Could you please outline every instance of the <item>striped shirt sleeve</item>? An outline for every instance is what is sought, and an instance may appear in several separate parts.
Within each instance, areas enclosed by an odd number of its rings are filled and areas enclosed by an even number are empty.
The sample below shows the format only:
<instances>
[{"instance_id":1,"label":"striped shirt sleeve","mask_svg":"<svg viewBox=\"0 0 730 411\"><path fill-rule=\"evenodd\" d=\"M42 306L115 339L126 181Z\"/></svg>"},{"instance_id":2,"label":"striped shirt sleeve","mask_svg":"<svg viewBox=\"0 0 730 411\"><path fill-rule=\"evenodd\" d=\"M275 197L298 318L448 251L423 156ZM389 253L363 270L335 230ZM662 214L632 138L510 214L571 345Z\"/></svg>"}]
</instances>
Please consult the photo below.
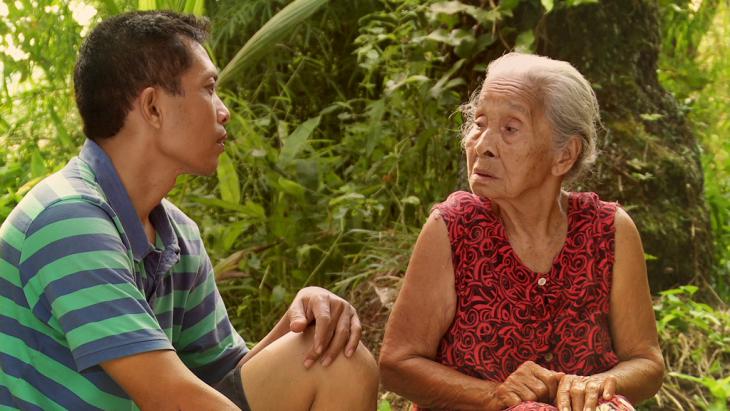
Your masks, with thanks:
<instances>
[{"instance_id":1,"label":"striped shirt sleeve","mask_svg":"<svg viewBox=\"0 0 730 411\"><path fill-rule=\"evenodd\" d=\"M132 260L112 219L101 207L84 200L64 200L49 207L36 217L27 230L19 267L22 286L33 313L59 333L66 341L80 371L109 360L143 352L173 348L166 336L161 330L151 309L136 284Z\"/></svg>"},{"instance_id":2,"label":"striped shirt sleeve","mask_svg":"<svg viewBox=\"0 0 730 411\"><path fill-rule=\"evenodd\" d=\"M180 338L176 345L179 354L184 363L200 378L208 384L216 383L232 370L248 350L243 340L230 322L227 312L215 282L215 278L208 255L202 249L201 264L197 274L198 278L186 302L185 313L182 323Z\"/></svg>"}]
</instances>

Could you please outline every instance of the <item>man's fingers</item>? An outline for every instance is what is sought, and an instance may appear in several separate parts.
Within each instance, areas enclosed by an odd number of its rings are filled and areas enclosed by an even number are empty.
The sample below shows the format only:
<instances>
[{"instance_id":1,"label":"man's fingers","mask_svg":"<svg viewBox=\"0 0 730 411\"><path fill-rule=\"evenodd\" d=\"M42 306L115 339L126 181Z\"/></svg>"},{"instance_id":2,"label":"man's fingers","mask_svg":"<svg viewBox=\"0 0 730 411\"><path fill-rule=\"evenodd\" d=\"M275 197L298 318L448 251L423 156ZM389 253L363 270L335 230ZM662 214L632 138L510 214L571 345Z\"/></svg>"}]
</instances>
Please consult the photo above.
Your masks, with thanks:
<instances>
[{"instance_id":1,"label":"man's fingers","mask_svg":"<svg viewBox=\"0 0 730 411\"><path fill-rule=\"evenodd\" d=\"M362 327L358 316L354 309L355 308L350 308L351 313L350 320L350 332L348 341L345 350L345 356L349 358L353 355L357 347L362 335Z\"/></svg>"},{"instance_id":2,"label":"man's fingers","mask_svg":"<svg viewBox=\"0 0 730 411\"><path fill-rule=\"evenodd\" d=\"M306 328L309 322L306 316L306 311L304 305L304 303L301 298L296 298L292 304L289 308L288 312L289 324L289 329L294 332L303 332Z\"/></svg>"},{"instance_id":3,"label":"man's fingers","mask_svg":"<svg viewBox=\"0 0 730 411\"><path fill-rule=\"evenodd\" d=\"M351 314L349 309L346 309L339 317L336 323L336 327L334 330L334 334L331 340L327 341L326 350L322 358L322 365L326 367L341 353L350 336L350 322Z\"/></svg>"},{"instance_id":4,"label":"man's fingers","mask_svg":"<svg viewBox=\"0 0 730 411\"><path fill-rule=\"evenodd\" d=\"M318 356L322 354L334 331L332 321L330 307L329 296L325 294L320 296L312 304L312 311L315 322L314 349Z\"/></svg>"}]
</instances>

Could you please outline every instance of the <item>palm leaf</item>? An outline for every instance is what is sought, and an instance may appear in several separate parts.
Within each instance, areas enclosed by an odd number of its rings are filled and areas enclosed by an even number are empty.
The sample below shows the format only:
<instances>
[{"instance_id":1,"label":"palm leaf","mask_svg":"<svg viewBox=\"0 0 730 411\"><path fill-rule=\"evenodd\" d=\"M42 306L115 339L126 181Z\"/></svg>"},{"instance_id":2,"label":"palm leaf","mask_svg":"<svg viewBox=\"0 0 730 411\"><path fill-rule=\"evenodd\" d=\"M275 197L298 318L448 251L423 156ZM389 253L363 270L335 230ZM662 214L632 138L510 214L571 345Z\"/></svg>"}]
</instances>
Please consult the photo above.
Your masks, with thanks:
<instances>
[{"instance_id":1,"label":"palm leaf","mask_svg":"<svg viewBox=\"0 0 730 411\"><path fill-rule=\"evenodd\" d=\"M147 10L166 9L201 16L204 14L205 8L204 10L205 0L177 0L179 1L171 0L138 0L138 10Z\"/></svg>"},{"instance_id":2,"label":"palm leaf","mask_svg":"<svg viewBox=\"0 0 730 411\"><path fill-rule=\"evenodd\" d=\"M153 10L157 9L157 4L156 0L139 0L138 3L138 10Z\"/></svg>"},{"instance_id":3,"label":"palm leaf","mask_svg":"<svg viewBox=\"0 0 730 411\"><path fill-rule=\"evenodd\" d=\"M221 72L219 78L219 85L222 85L233 78L237 74L254 64L269 51L273 49L275 45L296 28L306 19L323 6L328 0L295 0L274 16L248 40Z\"/></svg>"}]
</instances>

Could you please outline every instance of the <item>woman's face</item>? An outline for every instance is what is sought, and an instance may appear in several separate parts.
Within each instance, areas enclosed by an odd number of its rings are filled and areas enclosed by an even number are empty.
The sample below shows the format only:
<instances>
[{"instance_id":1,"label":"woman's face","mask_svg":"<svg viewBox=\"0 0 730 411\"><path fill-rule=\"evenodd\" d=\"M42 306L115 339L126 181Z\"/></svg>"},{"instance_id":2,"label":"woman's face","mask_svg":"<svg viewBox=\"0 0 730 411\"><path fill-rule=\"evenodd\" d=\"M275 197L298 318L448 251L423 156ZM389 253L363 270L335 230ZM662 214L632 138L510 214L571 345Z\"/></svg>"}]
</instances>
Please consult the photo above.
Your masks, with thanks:
<instances>
[{"instance_id":1,"label":"woman's face","mask_svg":"<svg viewBox=\"0 0 730 411\"><path fill-rule=\"evenodd\" d=\"M488 77L480 94L474 124L465 136L465 145L469 182L472 192L478 195L492 199L513 199L530 190L538 188L551 176L555 155L553 147L551 127L541 108L541 103L533 88L518 77L505 75L492 78Z\"/></svg>"}]
</instances>

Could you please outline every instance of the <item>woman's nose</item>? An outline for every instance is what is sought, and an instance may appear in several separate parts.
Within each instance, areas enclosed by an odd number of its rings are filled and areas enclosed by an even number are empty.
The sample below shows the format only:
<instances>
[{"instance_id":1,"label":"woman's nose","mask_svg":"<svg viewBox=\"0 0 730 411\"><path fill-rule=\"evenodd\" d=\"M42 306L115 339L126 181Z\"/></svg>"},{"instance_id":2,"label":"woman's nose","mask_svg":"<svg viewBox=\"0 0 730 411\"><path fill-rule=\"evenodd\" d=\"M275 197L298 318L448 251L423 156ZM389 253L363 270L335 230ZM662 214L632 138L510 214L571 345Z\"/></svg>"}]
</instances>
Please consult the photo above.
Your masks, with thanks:
<instances>
[{"instance_id":1,"label":"woman's nose","mask_svg":"<svg viewBox=\"0 0 730 411\"><path fill-rule=\"evenodd\" d=\"M475 146L476 151L479 155L483 155L489 157L496 157L496 151L494 147L495 131L490 127L486 127L479 136Z\"/></svg>"}]
</instances>

